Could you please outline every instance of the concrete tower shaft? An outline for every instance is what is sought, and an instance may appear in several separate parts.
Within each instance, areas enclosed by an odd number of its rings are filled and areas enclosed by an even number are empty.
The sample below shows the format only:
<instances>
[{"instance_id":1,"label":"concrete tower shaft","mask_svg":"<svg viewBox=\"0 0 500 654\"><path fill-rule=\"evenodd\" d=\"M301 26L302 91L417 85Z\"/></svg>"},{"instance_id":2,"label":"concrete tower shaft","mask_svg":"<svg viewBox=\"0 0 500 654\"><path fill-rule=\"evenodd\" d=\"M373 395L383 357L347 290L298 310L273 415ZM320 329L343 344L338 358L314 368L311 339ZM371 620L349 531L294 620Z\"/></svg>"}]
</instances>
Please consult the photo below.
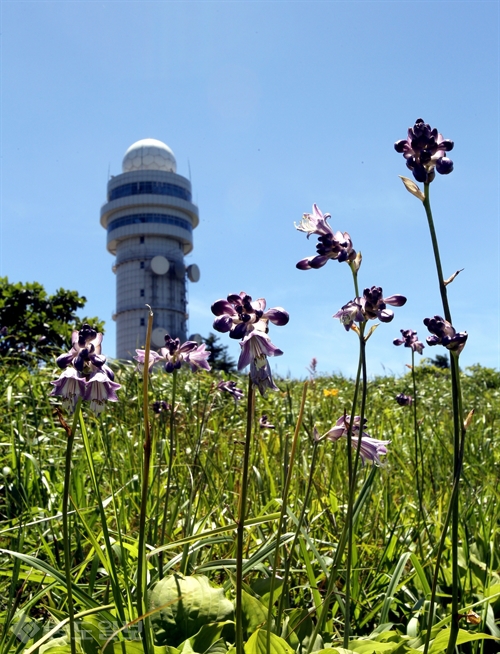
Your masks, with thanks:
<instances>
[{"instance_id":1,"label":"concrete tower shaft","mask_svg":"<svg viewBox=\"0 0 500 654\"><path fill-rule=\"evenodd\" d=\"M199 224L198 209L192 202L191 182L176 173L176 162L172 151L160 141L145 139L134 144L127 150L123 163L123 173L110 179L107 188L107 201L101 208L101 224L107 231L107 250L117 257L112 269L116 274L116 310L114 315L117 325L117 358L130 359L135 355L135 349L144 345L146 336L146 303L154 310L153 340L152 347L163 347L165 332L186 341L187 319L186 274L191 281L199 280L199 271L196 265L185 267L184 256L193 249L192 231Z\"/></svg>"}]
</instances>

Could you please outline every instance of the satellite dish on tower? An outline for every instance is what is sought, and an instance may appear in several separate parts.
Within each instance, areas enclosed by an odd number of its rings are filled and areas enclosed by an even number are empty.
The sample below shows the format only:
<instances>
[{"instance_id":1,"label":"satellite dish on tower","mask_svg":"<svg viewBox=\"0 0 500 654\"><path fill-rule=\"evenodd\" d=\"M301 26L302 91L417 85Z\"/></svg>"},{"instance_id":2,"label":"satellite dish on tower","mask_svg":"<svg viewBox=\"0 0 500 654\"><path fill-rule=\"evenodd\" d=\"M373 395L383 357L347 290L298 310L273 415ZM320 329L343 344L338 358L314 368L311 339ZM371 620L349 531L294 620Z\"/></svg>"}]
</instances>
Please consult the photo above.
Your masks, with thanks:
<instances>
[{"instance_id":1,"label":"satellite dish on tower","mask_svg":"<svg viewBox=\"0 0 500 654\"><path fill-rule=\"evenodd\" d=\"M188 266L187 270L187 274L188 278L190 281L195 283L199 281L200 277L200 271L199 267L195 264L192 264Z\"/></svg>"},{"instance_id":2,"label":"satellite dish on tower","mask_svg":"<svg viewBox=\"0 0 500 654\"><path fill-rule=\"evenodd\" d=\"M157 275L163 275L167 273L171 264L169 262L164 256L158 255L151 260L151 271Z\"/></svg>"}]
</instances>

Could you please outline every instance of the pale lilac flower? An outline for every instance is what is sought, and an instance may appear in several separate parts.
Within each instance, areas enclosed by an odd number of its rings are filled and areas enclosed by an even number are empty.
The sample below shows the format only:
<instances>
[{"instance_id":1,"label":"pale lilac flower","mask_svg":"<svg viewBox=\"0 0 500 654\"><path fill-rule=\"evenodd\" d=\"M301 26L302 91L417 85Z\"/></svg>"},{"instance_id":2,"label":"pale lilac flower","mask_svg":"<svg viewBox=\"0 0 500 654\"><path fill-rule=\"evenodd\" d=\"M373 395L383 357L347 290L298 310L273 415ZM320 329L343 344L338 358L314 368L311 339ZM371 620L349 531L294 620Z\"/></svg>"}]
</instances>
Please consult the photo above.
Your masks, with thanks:
<instances>
[{"instance_id":1,"label":"pale lilac flower","mask_svg":"<svg viewBox=\"0 0 500 654\"><path fill-rule=\"evenodd\" d=\"M402 393L401 393L396 396L395 397L396 402L401 406L411 406L413 401L413 398Z\"/></svg>"},{"instance_id":2,"label":"pale lilac flower","mask_svg":"<svg viewBox=\"0 0 500 654\"><path fill-rule=\"evenodd\" d=\"M189 364L193 372L202 369L209 371L211 368L207 361L210 355L210 351L206 350L206 344L199 345L196 341L186 341L181 346L179 338L172 339L167 333L165 336L165 347L161 348L159 353L154 351L150 351L149 358L149 373L156 362L165 361L165 368L166 372L171 373L175 370L180 368L184 363ZM137 356L133 358L138 362L138 367L141 371L145 363L145 350L136 349Z\"/></svg>"},{"instance_id":3,"label":"pale lilac flower","mask_svg":"<svg viewBox=\"0 0 500 654\"><path fill-rule=\"evenodd\" d=\"M394 146L397 152L402 153L406 161L407 167L411 170L416 180L423 183L431 183L435 176L435 170L441 174L450 174L453 169L453 162L445 155L455 147L453 141L444 139L437 129L433 129L419 117L413 127L408 128L408 137L404 140L397 141Z\"/></svg>"},{"instance_id":4,"label":"pale lilac flower","mask_svg":"<svg viewBox=\"0 0 500 654\"><path fill-rule=\"evenodd\" d=\"M457 332L450 323L440 316L437 315L432 318L427 318L423 321L432 335L426 339L428 345L431 346L441 344L449 350L459 355L465 346L468 336L467 332Z\"/></svg>"},{"instance_id":5,"label":"pale lilac flower","mask_svg":"<svg viewBox=\"0 0 500 654\"><path fill-rule=\"evenodd\" d=\"M272 343L267 333L269 321L280 326L288 324L289 314L281 307L266 310L266 301L263 297L255 301L244 291L237 294L228 295L227 300L217 300L212 306L212 311L216 317L213 326L217 331L225 333L229 332L231 338L240 339L241 352L238 362L238 370L242 370L250 364L250 374L252 381L257 387L262 395L266 395L267 389L278 390L273 381L267 357L283 355L283 352Z\"/></svg>"},{"instance_id":6,"label":"pale lilac flower","mask_svg":"<svg viewBox=\"0 0 500 654\"><path fill-rule=\"evenodd\" d=\"M104 403L107 401L119 401L115 391L120 388L120 385L110 380L104 372L98 371L93 374L86 383L84 399L90 402L90 408L94 413L99 414L104 408Z\"/></svg>"},{"instance_id":7,"label":"pale lilac flower","mask_svg":"<svg viewBox=\"0 0 500 654\"><path fill-rule=\"evenodd\" d=\"M72 331L72 349L67 353L59 356L56 361L63 372L57 381L51 383L55 386L50 395L62 397L63 406L67 409L73 411L79 397L90 402L90 409L96 413L101 413L105 401L117 401L116 390L121 386L114 382L114 374L106 363L106 359L101 353L101 346L103 335L85 323L80 330Z\"/></svg>"},{"instance_id":8,"label":"pale lilac flower","mask_svg":"<svg viewBox=\"0 0 500 654\"><path fill-rule=\"evenodd\" d=\"M381 465L380 456L387 454L387 445L392 441L386 440L380 440L370 437L369 434L361 430L361 438L360 453L363 463L367 461L376 465ZM347 436L350 425L350 416L346 415L339 418L334 427L324 436L328 439L334 442L342 437ZM352 449L357 450L360 434L360 416L355 416L353 420L351 435L351 443ZM363 428L367 421L365 418L363 424Z\"/></svg>"},{"instance_id":9,"label":"pale lilac flower","mask_svg":"<svg viewBox=\"0 0 500 654\"><path fill-rule=\"evenodd\" d=\"M233 396L236 401L239 401L243 396L243 391L239 388L237 386L235 381L220 381L217 388L222 391L227 393Z\"/></svg>"},{"instance_id":10,"label":"pale lilac flower","mask_svg":"<svg viewBox=\"0 0 500 654\"><path fill-rule=\"evenodd\" d=\"M262 414L261 418L259 420L259 425L261 429L275 429L275 425L269 423L267 414Z\"/></svg>"},{"instance_id":11,"label":"pale lilac flower","mask_svg":"<svg viewBox=\"0 0 500 654\"><path fill-rule=\"evenodd\" d=\"M361 323L373 319L378 319L382 322L389 322L393 320L394 316L393 311L386 308L387 304L394 306L403 306L407 301L405 297L401 295L394 295L384 298L381 287L372 286L374 287L364 289L363 296L355 299L349 302L340 309L333 317L339 319L348 332L355 322Z\"/></svg>"},{"instance_id":12,"label":"pale lilac flower","mask_svg":"<svg viewBox=\"0 0 500 654\"><path fill-rule=\"evenodd\" d=\"M79 397L84 397L85 393L85 379L81 378L76 370L72 367L68 367L63 371L58 380L49 382L54 385L54 388L50 394L52 396L60 396L62 399L62 405L68 412L73 412Z\"/></svg>"},{"instance_id":13,"label":"pale lilac flower","mask_svg":"<svg viewBox=\"0 0 500 654\"><path fill-rule=\"evenodd\" d=\"M300 260L295 266L300 270L317 269L323 266L331 259L341 262L352 262L356 257L356 252L353 248L350 236L347 232L334 232L330 226L326 221L331 217L330 214L323 214L315 203L312 214L305 213L300 223L295 225L296 229L306 233L308 239L312 233L318 235L317 254Z\"/></svg>"},{"instance_id":14,"label":"pale lilac flower","mask_svg":"<svg viewBox=\"0 0 500 654\"><path fill-rule=\"evenodd\" d=\"M403 345L406 347L411 348L413 352L417 352L420 354L422 354L424 348L424 344L418 340L416 331L410 329L408 330L400 330L402 335L402 339L394 339L393 344L397 346Z\"/></svg>"}]
</instances>

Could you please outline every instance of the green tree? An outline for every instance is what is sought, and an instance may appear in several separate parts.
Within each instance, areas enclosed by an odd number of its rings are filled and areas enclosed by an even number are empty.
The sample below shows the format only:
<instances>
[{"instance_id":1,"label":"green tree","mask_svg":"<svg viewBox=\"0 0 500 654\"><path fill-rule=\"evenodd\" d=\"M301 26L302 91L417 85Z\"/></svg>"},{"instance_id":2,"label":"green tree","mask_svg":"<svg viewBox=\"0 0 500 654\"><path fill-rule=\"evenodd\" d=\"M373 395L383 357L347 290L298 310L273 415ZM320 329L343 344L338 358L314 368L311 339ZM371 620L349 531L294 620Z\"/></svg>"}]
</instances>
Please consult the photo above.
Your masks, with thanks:
<instances>
[{"instance_id":1,"label":"green tree","mask_svg":"<svg viewBox=\"0 0 500 654\"><path fill-rule=\"evenodd\" d=\"M228 356L228 347L220 344L220 339L215 333L209 333L208 337L203 339L203 341L206 345L208 350L210 351L210 355L208 359L208 362L213 370L219 370L228 373L236 372L236 366L234 360Z\"/></svg>"},{"instance_id":2,"label":"green tree","mask_svg":"<svg viewBox=\"0 0 500 654\"><path fill-rule=\"evenodd\" d=\"M42 285L36 282L30 283L9 283L8 277L0 277L0 356L14 355L24 360L43 359L70 346L72 330L79 329L86 322L92 325L97 331L103 332L104 323L97 318L78 318L75 312L85 306L86 298L73 291L58 289L54 295L48 295Z\"/></svg>"}]
</instances>

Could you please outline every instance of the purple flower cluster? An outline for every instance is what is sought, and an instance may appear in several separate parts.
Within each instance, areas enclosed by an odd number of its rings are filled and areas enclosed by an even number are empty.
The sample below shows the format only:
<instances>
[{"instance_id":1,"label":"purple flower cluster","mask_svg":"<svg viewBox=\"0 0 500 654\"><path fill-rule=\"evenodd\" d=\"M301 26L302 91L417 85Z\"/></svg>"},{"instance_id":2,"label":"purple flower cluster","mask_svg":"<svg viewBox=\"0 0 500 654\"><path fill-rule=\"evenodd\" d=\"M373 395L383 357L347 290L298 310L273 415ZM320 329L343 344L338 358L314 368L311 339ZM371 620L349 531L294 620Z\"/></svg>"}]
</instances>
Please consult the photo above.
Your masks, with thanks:
<instances>
[{"instance_id":1,"label":"purple flower cluster","mask_svg":"<svg viewBox=\"0 0 500 654\"><path fill-rule=\"evenodd\" d=\"M179 338L172 339L167 333L165 336L165 347L158 352L150 350L148 366L150 372L156 362L165 361L165 368L166 372L171 373L180 368L184 363L190 365L193 372L202 369L209 371L211 368L207 361L210 355L210 351L206 350L206 344L199 345L196 341L186 341L181 345ZM137 356L133 358L138 362L138 367L142 370L145 363L145 350L136 349Z\"/></svg>"},{"instance_id":2,"label":"purple flower cluster","mask_svg":"<svg viewBox=\"0 0 500 654\"><path fill-rule=\"evenodd\" d=\"M265 396L267 389L278 390L273 381L267 356L282 356L283 352L272 343L268 334L268 322L281 326L286 325L290 319L288 313L280 307L270 309L266 311L266 301L263 297L255 301L245 291L238 294L230 294L226 300L221 299L214 302L211 309L216 318L213 324L214 329L223 333L229 333L231 338L240 339L241 352L238 362L238 370L242 370L250 364L250 374L252 381L258 388L261 394Z\"/></svg>"},{"instance_id":3,"label":"purple flower cluster","mask_svg":"<svg viewBox=\"0 0 500 654\"><path fill-rule=\"evenodd\" d=\"M467 332L457 332L450 323L440 316L436 316L424 319L424 324L433 335L426 338L428 346L432 346L440 344L456 354L459 355L465 346L468 336Z\"/></svg>"},{"instance_id":4,"label":"purple flower cluster","mask_svg":"<svg viewBox=\"0 0 500 654\"><path fill-rule=\"evenodd\" d=\"M373 287L364 289L362 297L356 298L342 307L333 317L339 319L347 331L351 329L355 321L359 323L374 319L378 319L382 322L389 322L393 320L394 316L393 311L386 308L386 304L399 307L404 305L407 301L406 297L398 294L383 298L382 288L374 286Z\"/></svg>"},{"instance_id":5,"label":"purple flower cluster","mask_svg":"<svg viewBox=\"0 0 500 654\"><path fill-rule=\"evenodd\" d=\"M414 126L409 128L407 139L397 141L394 146L396 151L403 154L407 166L412 172L414 177L419 183L431 183L435 176L435 170L441 174L450 174L453 169L453 162L445 155L455 147L453 141L444 139L437 129L433 129L419 117Z\"/></svg>"},{"instance_id":6,"label":"purple flower cluster","mask_svg":"<svg viewBox=\"0 0 500 654\"><path fill-rule=\"evenodd\" d=\"M361 437L360 453L363 463L368 461L377 465L381 465L380 456L387 454L387 445L392 441L374 439L367 433L361 429L361 421L359 416L355 416L353 420L351 434L351 445L353 449L357 449L359 440ZM351 418L349 415L344 415L338 419L335 425L324 437L334 442L348 434ZM363 419L363 430L367 420Z\"/></svg>"},{"instance_id":7,"label":"purple flower cluster","mask_svg":"<svg viewBox=\"0 0 500 654\"><path fill-rule=\"evenodd\" d=\"M49 395L61 397L63 406L69 411L73 411L79 398L90 402L90 409L97 414L103 410L105 401L117 401L116 390L120 388L120 384L114 382L114 374L106 363L106 359L101 353L101 346L103 335L85 323L81 330L72 332L72 348L68 353L60 355L55 362L64 371L57 381L51 382L55 387Z\"/></svg>"},{"instance_id":8,"label":"purple flower cluster","mask_svg":"<svg viewBox=\"0 0 500 654\"><path fill-rule=\"evenodd\" d=\"M220 390L229 394L238 402L243 396L243 391L239 388L237 386L235 381L220 381L217 387L219 391Z\"/></svg>"},{"instance_id":9,"label":"purple flower cluster","mask_svg":"<svg viewBox=\"0 0 500 654\"><path fill-rule=\"evenodd\" d=\"M356 252L353 248L350 236L347 232L334 232L330 226L326 221L331 217L330 214L323 214L315 203L312 214L305 213L300 223L295 225L296 229L306 233L308 239L311 234L315 234L319 237L316 248L318 254L307 257L299 261L296 265L299 270L317 269L322 267L331 259L341 262L347 261L348 262L354 261L356 257Z\"/></svg>"},{"instance_id":10,"label":"purple flower cluster","mask_svg":"<svg viewBox=\"0 0 500 654\"><path fill-rule=\"evenodd\" d=\"M397 346L403 345L406 347L411 348L413 352L417 352L420 354L422 354L424 348L424 344L418 340L416 331L410 329L406 330L400 330L402 335L402 339L394 339L393 344Z\"/></svg>"},{"instance_id":11,"label":"purple flower cluster","mask_svg":"<svg viewBox=\"0 0 500 654\"><path fill-rule=\"evenodd\" d=\"M402 393L401 393L396 396L395 397L396 402L401 406L411 406L413 401L413 398Z\"/></svg>"}]
</instances>

